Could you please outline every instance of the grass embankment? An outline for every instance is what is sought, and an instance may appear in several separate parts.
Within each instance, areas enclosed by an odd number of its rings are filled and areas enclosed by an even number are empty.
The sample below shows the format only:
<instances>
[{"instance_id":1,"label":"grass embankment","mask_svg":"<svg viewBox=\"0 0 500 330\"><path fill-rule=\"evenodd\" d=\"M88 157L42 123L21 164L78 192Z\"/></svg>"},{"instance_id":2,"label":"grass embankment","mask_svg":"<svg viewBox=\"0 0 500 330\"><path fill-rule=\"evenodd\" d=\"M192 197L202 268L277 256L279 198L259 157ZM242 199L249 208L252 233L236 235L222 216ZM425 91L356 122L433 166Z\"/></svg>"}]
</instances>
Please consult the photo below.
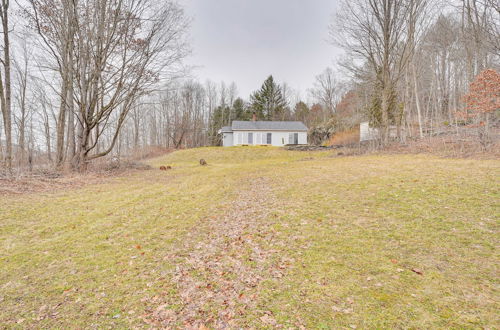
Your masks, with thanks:
<instances>
[{"instance_id":1,"label":"grass embankment","mask_svg":"<svg viewBox=\"0 0 500 330\"><path fill-rule=\"evenodd\" d=\"M148 326L144 321L156 300L175 302L180 293L171 275L179 260L164 257L181 243L194 228L203 236L200 224L224 216L228 206L255 177L263 178L271 187L277 207L272 213L272 240L262 233L250 235L260 247L288 260L279 277L269 276L247 291L259 307L239 316L237 325L259 327L280 325L327 328L348 327L378 328L389 327L498 327L498 245L500 164L496 161L441 159L430 156L399 155L395 156L331 157L332 153L307 153L283 151L278 148L206 148L180 151L150 162L155 166L170 164L174 170L163 172L155 170L134 173L105 184L92 185L71 191L0 197L0 323L8 327L115 327ZM200 320L210 326L218 311L212 309ZM197 165L201 157L210 164L205 167ZM183 307L170 306L179 314Z\"/></svg>"}]
</instances>

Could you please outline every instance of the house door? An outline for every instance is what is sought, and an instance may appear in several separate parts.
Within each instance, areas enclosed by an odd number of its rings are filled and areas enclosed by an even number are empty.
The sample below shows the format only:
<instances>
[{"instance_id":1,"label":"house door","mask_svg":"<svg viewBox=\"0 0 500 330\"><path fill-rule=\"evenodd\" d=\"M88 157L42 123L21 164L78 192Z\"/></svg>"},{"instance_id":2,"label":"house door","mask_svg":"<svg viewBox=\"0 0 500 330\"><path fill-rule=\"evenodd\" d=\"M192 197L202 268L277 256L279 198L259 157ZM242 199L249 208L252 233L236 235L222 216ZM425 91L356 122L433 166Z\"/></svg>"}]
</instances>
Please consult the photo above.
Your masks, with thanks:
<instances>
[{"instance_id":1,"label":"house door","mask_svg":"<svg viewBox=\"0 0 500 330\"><path fill-rule=\"evenodd\" d=\"M253 133L248 133L248 144L253 144Z\"/></svg>"}]
</instances>

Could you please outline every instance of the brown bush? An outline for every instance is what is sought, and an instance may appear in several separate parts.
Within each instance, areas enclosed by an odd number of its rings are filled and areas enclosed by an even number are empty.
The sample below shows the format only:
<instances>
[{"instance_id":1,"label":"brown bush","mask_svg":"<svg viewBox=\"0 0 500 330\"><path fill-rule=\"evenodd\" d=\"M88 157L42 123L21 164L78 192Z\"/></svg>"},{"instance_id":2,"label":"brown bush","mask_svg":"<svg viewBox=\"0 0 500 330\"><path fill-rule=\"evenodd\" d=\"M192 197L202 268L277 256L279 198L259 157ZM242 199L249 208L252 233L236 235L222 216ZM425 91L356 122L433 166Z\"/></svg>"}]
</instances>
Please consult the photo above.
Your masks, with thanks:
<instances>
[{"instance_id":1,"label":"brown bush","mask_svg":"<svg viewBox=\"0 0 500 330\"><path fill-rule=\"evenodd\" d=\"M327 145L332 146L344 146L358 144L359 142L359 128L355 128L350 130L336 133L330 139L327 144Z\"/></svg>"}]
</instances>

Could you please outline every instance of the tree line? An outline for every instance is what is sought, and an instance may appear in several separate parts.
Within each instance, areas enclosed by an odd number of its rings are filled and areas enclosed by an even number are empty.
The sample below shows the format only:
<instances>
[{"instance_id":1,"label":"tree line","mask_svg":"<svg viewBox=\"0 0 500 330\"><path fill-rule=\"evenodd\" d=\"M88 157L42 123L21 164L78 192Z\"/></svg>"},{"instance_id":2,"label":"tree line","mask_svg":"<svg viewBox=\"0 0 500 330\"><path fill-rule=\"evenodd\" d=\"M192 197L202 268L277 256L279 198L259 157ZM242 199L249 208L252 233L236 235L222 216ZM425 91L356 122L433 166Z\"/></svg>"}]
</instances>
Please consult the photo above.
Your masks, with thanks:
<instances>
[{"instance_id":1,"label":"tree line","mask_svg":"<svg viewBox=\"0 0 500 330\"><path fill-rule=\"evenodd\" d=\"M254 113L261 120L286 120L297 119L308 121L313 117L326 118L321 106L310 109L286 83L278 84L271 75L247 101L240 97L235 83L202 82L188 78L190 74L183 64L191 49L188 40L190 19L176 1L132 0L31 0L21 3L2 0L0 8L0 18L2 25L2 43L0 71L0 106L2 113L0 124L0 173L9 175L40 167L51 169L85 171L90 161L106 156L127 156L152 145L167 148L182 148L220 144L218 130L233 120L249 120Z\"/></svg>"},{"instance_id":2,"label":"tree line","mask_svg":"<svg viewBox=\"0 0 500 330\"><path fill-rule=\"evenodd\" d=\"M350 75L353 86L352 91L356 96L359 108L363 108L367 118L373 126L380 128L382 145L391 139L390 128L394 126L397 139L402 140L412 137L422 138L439 132L451 126L476 125L484 121L498 120L498 100L496 110L483 112L481 116L469 116L465 122L461 120L461 112L472 110L466 100L470 85L481 72L489 69L498 74L500 63L500 6L497 0L454 0L450 1L418 0L344 0L330 29L332 42L344 50L345 57L338 64ZM497 82L494 88L497 99L500 94L500 86Z\"/></svg>"},{"instance_id":3,"label":"tree line","mask_svg":"<svg viewBox=\"0 0 500 330\"><path fill-rule=\"evenodd\" d=\"M186 36L189 22L182 9L173 1L131 0L30 0L13 8L8 0L3 0L0 13L3 29L3 54L0 96L5 140L0 142L0 148L6 172L12 172L13 167L32 166L36 153L45 155L56 169L67 167L84 171L91 160L107 155L115 149L122 129L131 112L142 98L155 90L159 82L178 71L179 65L189 52ZM18 134L17 143L13 143L13 129ZM16 27L10 22L11 17L17 22ZM11 59L12 50L17 55ZM44 135L45 145L40 142Z\"/></svg>"},{"instance_id":4,"label":"tree line","mask_svg":"<svg viewBox=\"0 0 500 330\"><path fill-rule=\"evenodd\" d=\"M142 98L141 103L132 109L131 113L122 130L115 153L139 150L149 146L160 146L166 148L187 148L221 144L221 137L219 131L222 127L231 125L233 120L252 120L255 114L256 120L298 120L312 126L322 122L324 118L328 118L334 110L322 105L320 98L314 99L315 104L311 107L302 100L299 92L291 89L286 83L278 83L271 74L263 83L262 86L246 99L240 96L236 83L215 82L208 80L203 83L192 79L182 79L171 82L166 88L152 93ZM323 95L321 90L313 89L315 95ZM336 89L340 84L335 84ZM334 93L327 89L328 93Z\"/></svg>"},{"instance_id":5,"label":"tree line","mask_svg":"<svg viewBox=\"0 0 500 330\"><path fill-rule=\"evenodd\" d=\"M0 58L0 174L10 174L41 166L58 170L69 169L84 171L92 160L111 155L121 157L155 146L166 148L185 148L220 144L219 129L235 120L249 120L255 115L260 120L301 120L310 128L311 142L321 143L337 132L352 129L365 119L380 130L380 143L427 137L448 129L469 126L477 127L485 145L492 139L490 129L498 124L500 12L498 2L493 0L454 0L445 2L426 0L343 0L329 30L332 43L345 51L333 68L328 68L318 75L305 97L298 91L270 76L263 80L262 86L246 98L239 95L236 83L193 80L182 62L191 51L188 41L190 19L176 1L132 0L30 0L22 3L0 0L0 19L2 26Z\"/></svg>"}]
</instances>

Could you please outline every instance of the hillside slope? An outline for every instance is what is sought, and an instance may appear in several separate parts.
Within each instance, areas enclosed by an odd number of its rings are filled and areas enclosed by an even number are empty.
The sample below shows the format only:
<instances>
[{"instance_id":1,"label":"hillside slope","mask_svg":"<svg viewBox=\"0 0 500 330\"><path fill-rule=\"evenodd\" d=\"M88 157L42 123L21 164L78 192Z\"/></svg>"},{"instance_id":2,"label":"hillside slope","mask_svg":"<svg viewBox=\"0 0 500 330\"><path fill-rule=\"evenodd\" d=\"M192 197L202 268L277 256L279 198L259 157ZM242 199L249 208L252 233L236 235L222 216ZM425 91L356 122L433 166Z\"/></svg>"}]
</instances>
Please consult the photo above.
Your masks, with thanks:
<instances>
[{"instance_id":1,"label":"hillside slope","mask_svg":"<svg viewBox=\"0 0 500 330\"><path fill-rule=\"evenodd\" d=\"M107 182L68 191L4 197L0 202L0 324L10 327L186 327L212 327L401 328L496 327L500 322L498 315L498 250L500 165L498 161L447 159L416 155L337 157L330 152L303 153L263 147L205 148L180 151L150 162L152 166L171 165L174 169L142 171ZM199 166L200 157L208 161L208 166Z\"/></svg>"}]
</instances>

